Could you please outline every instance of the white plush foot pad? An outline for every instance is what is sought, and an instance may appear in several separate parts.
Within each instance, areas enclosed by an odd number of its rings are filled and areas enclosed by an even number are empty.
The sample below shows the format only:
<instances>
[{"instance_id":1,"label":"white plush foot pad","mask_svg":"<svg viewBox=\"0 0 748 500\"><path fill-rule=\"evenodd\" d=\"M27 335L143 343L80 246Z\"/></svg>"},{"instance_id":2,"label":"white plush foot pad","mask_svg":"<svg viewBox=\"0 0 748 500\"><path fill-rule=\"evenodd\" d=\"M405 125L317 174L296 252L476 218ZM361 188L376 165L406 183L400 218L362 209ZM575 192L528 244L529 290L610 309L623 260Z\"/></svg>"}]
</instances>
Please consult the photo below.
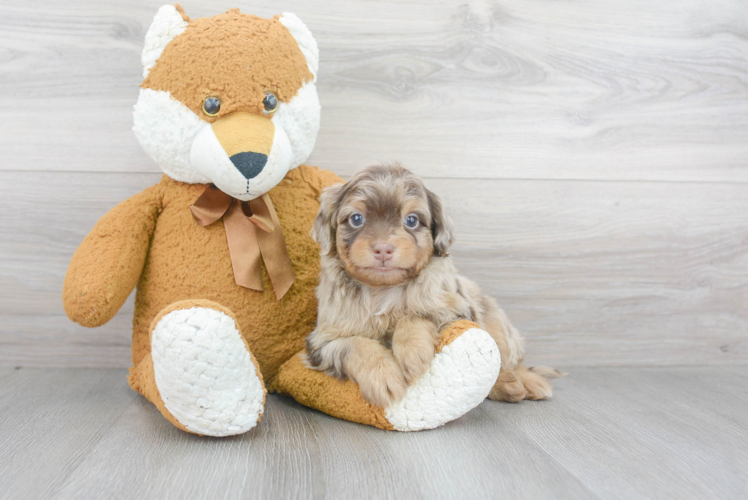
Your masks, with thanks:
<instances>
[{"instance_id":1,"label":"white plush foot pad","mask_svg":"<svg viewBox=\"0 0 748 500\"><path fill-rule=\"evenodd\" d=\"M419 378L416 383L409 388L404 399L386 409L385 415L396 431L415 431L435 428L462 416L482 402L488 395L498 376L501 363L497 345L487 332L476 328L468 330L437 354L430 364L429 371Z\"/></svg>"},{"instance_id":2,"label":"white plush foot pad","mask_svg":"<svg viewBox=\"0 0 748 500\"><path fill-rule=\"evenodd\" d=\"M189 431L209 436L224 436L244 433L255 426L263 412L265 391L254 364L233 319L224 313L210 308L195 307L189 309L175 310L165 315L156 325L151 338L153 363L157 387L167 410Z\"/></svg>"}]
</instances>

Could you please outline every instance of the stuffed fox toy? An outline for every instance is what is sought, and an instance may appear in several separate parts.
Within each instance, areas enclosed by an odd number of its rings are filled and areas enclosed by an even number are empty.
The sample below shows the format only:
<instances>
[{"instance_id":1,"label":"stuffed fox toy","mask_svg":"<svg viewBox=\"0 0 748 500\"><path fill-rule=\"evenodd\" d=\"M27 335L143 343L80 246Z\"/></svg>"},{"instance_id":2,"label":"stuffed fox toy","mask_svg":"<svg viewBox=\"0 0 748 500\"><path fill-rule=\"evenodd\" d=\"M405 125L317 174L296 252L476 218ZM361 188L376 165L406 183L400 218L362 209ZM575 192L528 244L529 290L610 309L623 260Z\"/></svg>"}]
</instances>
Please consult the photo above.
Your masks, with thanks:
<instances>
[{"instance_id":1,"label":"stuffed fox toy","mask_svg":"<svg viewBox=\"0 0 748 500\"><path fill-rule=\"evenodd\" d=\"M429 371L410 388L405 399L385 408L372 407L362 399L356 385L306 368L301 357L305 336L315 327L319 248L309 235L322 188L343 181L330 172L303 165L313 148L319 127L320 107L315 85L318 68L318 47L309 30L293 13L265 19L232 10L210 18L190 19L179 5L162 6L147 33L142 56L144 79L134 111L134 133L149 156L159 165L164 174L160 182L116 206L99 221L74 254L65 279L62 301L69 318L87 327L101 326L115 315L133 289L137 287L129 383L179 429L203 435L222 436L244 433L255 426L262 416L267 389L293 396L301 403L341 418L388 429L411 430L433 428L460 416L485 399L499 372L499 354L491 338L471 322L459 322L447 328Z\"/></svg>"}]
</instances>

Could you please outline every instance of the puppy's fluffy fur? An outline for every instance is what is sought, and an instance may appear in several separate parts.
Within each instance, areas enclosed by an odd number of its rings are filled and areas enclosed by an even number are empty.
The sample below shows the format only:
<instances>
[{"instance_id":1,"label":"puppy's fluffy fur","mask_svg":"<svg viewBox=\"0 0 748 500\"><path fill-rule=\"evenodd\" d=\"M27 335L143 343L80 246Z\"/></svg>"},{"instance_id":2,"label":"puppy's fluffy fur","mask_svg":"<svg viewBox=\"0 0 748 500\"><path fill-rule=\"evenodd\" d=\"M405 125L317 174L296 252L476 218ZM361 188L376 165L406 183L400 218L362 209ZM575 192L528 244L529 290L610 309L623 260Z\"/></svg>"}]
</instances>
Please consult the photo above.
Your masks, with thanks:
<instances>
[{"instance_id":1,"label":"puppy's fluffy fur","mask_svg":"<svg viewBox=\"0 0 748 500\"><path fill-rule=\"evenodd\" d=\"M308 366L341 378L349 378L359 384L362 396L371 404L384 407L405 396L407 385L425 373L434 355L440 329L461 318L475 321L494 338L500 351L502 367L489 399L514 402L524 399L544 399L551 396L552 388L547 379L562 375L557 371L546 367L528 368L522 365L523 339L493 299L483 295L477 285L458 274L447 252L453 240L453 226L438 197L426 188L419 178L401 166L374 166L359 171L347 184L333 186L322 192L320 209L313 226L312 235L321 247L321 278L317 293L319 308L317 328L306 338L306 361Z\"/></svg>"}]
</instances>

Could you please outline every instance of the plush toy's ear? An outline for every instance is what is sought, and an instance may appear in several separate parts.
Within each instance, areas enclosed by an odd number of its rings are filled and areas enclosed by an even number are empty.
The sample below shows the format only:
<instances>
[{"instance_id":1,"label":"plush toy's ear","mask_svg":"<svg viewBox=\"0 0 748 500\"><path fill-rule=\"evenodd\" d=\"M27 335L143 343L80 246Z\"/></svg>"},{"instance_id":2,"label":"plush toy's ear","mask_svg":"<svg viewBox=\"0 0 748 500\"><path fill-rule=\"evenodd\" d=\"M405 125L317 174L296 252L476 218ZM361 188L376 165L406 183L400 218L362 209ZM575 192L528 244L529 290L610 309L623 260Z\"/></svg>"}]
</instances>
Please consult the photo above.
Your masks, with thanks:
<instances>
[{"instance_id":1,"label":"plush toy's ear","mask_svg":"<svg viewBox=\"0 0 748 500\"><path fill-rule=\"evenodd\" d=\"M278 19L288 30L297 42L299 47L306 59L309 69L314 76L315 80L317 75L319 64L319 51L317 43L312 34L305 24L294 13L283 13Z\"/></svg>"},{"instance_id":2,"label":"plush toy's ear","mask_svg":"<svg viewBox=\"0 0 748 500\"><path fill-rule=\"evenodd\" d=\"M430 229L432 234L434 245L434 255L438 257L443 257L449 255L448 251L453 241L454 226L450 216L447 214L439 197L428 189L427 192L427 198L429 207L431 214L431 222Z\"/></svg>"},{"instance_id":3,"label":"plush toy's ear","mask_svg":"<svg viewBox=\"0 0 748 500\"><path fill-rule=\"evenodd\" d=\"M148 76L150 69L155 66L156 62L161 55L164 49L172 40L186 29L189 19L185 14L181 6L178 4L174 5L165 5L160 8L146 34L144 46L141 57L144 78Z\"/></svg>"},{"instance_id":4,"label":"plush toy's ear","mask_svg":"<svg viewBox=\"0 0 748 500\"><path fill-rule=\"evenodd\" d=\"M326 255L330 253L334 247L335 243L337 220L338 205L344 184L335 184L324 189L320 196L320 207L317 215L313 223L311 234L312 238L319 244L321 255Z\"/></svg>"}]
</instances>

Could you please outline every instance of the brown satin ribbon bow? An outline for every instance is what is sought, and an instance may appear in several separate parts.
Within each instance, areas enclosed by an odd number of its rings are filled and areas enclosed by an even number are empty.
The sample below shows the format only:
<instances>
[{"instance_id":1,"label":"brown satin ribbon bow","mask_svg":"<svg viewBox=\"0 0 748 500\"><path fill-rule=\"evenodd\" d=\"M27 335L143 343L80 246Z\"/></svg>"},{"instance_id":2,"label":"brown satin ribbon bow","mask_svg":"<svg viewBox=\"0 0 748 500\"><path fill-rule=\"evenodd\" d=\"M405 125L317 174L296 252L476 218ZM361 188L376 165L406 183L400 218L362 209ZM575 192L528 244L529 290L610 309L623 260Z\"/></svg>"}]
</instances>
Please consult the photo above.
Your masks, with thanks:
<instances>
[{"instance_id":1,"label":"brown satin ribbon bow","mask_svg":"<svg viewBox=\"0 0 748 500\"><path fill-rule=\"evenodd\" d=\"M224 225L236 283L241 286L259 291L263 290L262 281L261 262L264 262L278 301L282 298L294 282L295 277L278 218L268 194L248 202L235 199L221 191L215 185L208 185L202 194L190 209L195 220L202 226L208 226L223 217Z\"/></svg>"}]
</instances>

